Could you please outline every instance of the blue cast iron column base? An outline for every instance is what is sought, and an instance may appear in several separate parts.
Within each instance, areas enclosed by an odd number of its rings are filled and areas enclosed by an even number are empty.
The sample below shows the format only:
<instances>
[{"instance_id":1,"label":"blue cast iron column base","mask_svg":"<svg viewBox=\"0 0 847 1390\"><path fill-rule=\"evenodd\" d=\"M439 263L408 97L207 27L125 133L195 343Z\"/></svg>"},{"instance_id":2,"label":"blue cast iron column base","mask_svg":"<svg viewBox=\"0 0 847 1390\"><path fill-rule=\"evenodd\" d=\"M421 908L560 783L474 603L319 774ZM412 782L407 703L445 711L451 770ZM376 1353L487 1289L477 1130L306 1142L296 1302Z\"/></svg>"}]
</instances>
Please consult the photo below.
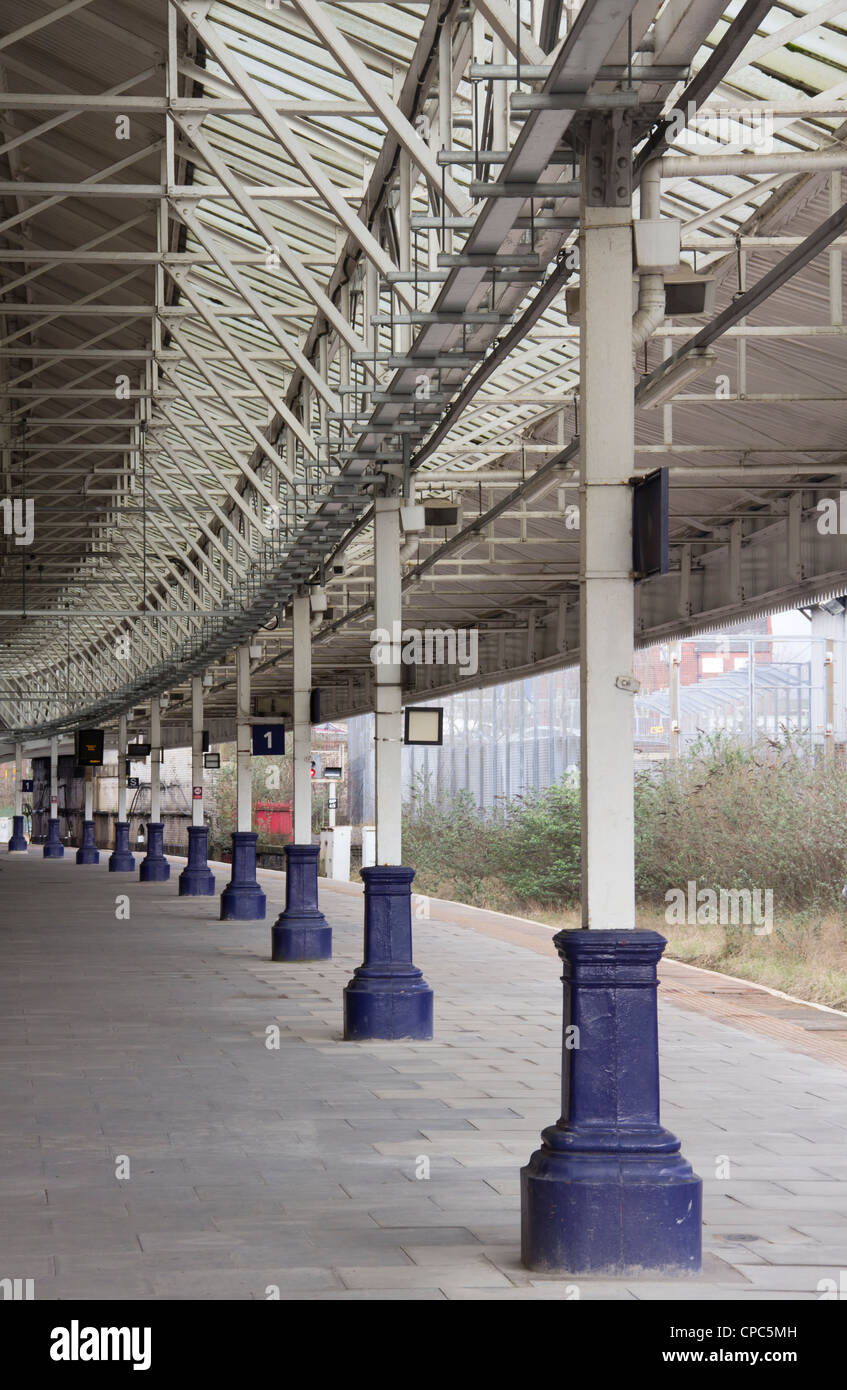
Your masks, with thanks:
<instances>
[{"instance_id":1,"label":"blue cast iron column base","mask_svg":"<svg viewBox=\"0 0 847 1390\"><path fill-rule=\"evenodd\" d=\"M48 835L43 847L43 858L58 859L64 857L64 846L61 841L59 830L59 823L57 818L50 818L48 824Z\"/></svg>"},{"instance_id":2,"label":"blue cast iron column base","mask_svg":"<svg viewBox=\"0 0 847 1390\"><path fill-rule=\"evenodd\" d=\"M332 930L318 907L318 871L319 846L291 844L285 847L286 861L286 906L272 928L272 960L293 962L330 959L332 952Z\"/></svg>"},{"instance_id":3,"label":"blue cast iron column base","mask_svg":"<svg viewBox=\"0 0 847 1390\"><path fill-rule=\"evenodd\" d=\"M179 896L206 896L213 895L215 891L215 878L207 863L209 830L207 826L190 826L188 830L188 862L179 876Z\"/></svg>"},{"instance_id":4,"label":"blue cast iron column base","mask_svg":"<svg viewBox=\"0 0 847 1390\"><path fill-rule=\"evenodd\" d=\"M264 920L266 909L266 896L256 881L256 849L258 837L257 832L233 832L232 837L233 850L231 879L221 894L220 905L220 920Z\"/></svg>"},{"instance_id":5,"label":"blue cast iron column base","mask_svg":"<svg viewBox=\"0 0 847 1390\"><path fill-rule=\"evenodd\" d=\"M117 821L115 825L115 847L108 860L108 868L110 872L134 872L136 865L135 857L130 850L129 843L130 823Z\"/></svg>"},{"instance_id":6,"label":"blue cast iron column base","mask_svg":"<svg viewBox=\"0 0 847 1390\"><path fill-rule=\"evenodd\" d=\"M26 852L28 848L28 844L23 831L24 817L15 815L13 818L13 828L12 835L8 843L8 851L13 853Z\"/></svg>"},{"instance_id":7,"label":"blue cast iron column base","mask_svg":"<svg viewBox=\"0 0 847 1390\"><path fill-rule=\"evenodd\" d=\"M433 1031L433 992L412 962L411 911L411 882L414 876L414 869L398 866L371 866L360 870L365 886L365 906L364 961L344 991L344 1038L348 1040L385 1039L431 1039Z\"/></svg>"},{"instance_id":8,"label":"blue cast iron column base","mask_svg":"<svg viewBox=\"0 0 847 1390\"><path fill-rule=\"evenodd\" d=\"M657 932L593 930L563 930L554 939L564 967L563 1117L542 1133L542 1144L521 1172L522 1260L530 1270L581 1275L629 1276L697 1274L701 1261L701 1181L681 1154L679 1140L659 1125L659 1080L657 1014L657 966L666 942Z\"/></svg>"},{"instance_id":9,"label":"blue cast iron column base","mask_svg":"<svg viewBox=\"0 0 847 1390\"><path fill-rule=\"evenodd\" d=\"M163 853L163 835L164 827L162 823L150 821L147 825L147 852L139 867L139 882L167 882L170 878L170 866Z\"/></svg>"},{"instance_id":10,"label":"blue cast iron column base","mask_svg":"<svg viewBox=\"0 0 847 1390\"><path fill-rule=\"evenodd\" d=\"M95 824L93 820L84 820L83 826L82 842L76 853L76 864L99 864L99 852L96 848L94 838Z\"/></svg>"}]
</instances>

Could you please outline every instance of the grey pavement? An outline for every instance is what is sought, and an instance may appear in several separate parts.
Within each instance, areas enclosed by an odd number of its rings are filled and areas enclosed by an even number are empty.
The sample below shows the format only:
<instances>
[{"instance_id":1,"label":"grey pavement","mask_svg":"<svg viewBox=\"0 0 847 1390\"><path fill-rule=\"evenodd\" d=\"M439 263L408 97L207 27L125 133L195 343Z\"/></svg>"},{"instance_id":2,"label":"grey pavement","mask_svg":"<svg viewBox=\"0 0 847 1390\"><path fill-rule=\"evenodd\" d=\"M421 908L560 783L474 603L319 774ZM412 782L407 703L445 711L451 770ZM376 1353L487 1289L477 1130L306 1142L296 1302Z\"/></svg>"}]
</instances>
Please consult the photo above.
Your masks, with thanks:
<instances>
[{"instance_id":1,"label":"grey pavement","mask_svg":"<svg viewBox=\"0 0 847 1390\"><path fill-rule=\"evenodd\" d=\"M0 1098L0 1278L34 1278L37 1299L672 1299L816 1300L847 1270L847 1067L798 1052L787 1042L742 1030L676 1004L661 1004L663 1122L683 1139L683 1150L705 1181L704 1274L684 1281L542 1278L520 1266L518 1173L558 1111L561 991L557 961L513 941L438 916L416 922L416 959L435 991L436 1038L432 1043L345 1043L341 1038L341 991L361 958L362 898L350 888L321 887L321 904L335 931L332 962L278 966L269 961L270 925L283 904L283 879L270 872L260 874L269 899L266 923L219 923L216 899L178 899L175 883L148 886L98 867L47 860L33 847L27 856L0 858L0 980L3 1077ZM116 916L120 894L129 898L130 920Z\"/></svg>"}]
</instances>

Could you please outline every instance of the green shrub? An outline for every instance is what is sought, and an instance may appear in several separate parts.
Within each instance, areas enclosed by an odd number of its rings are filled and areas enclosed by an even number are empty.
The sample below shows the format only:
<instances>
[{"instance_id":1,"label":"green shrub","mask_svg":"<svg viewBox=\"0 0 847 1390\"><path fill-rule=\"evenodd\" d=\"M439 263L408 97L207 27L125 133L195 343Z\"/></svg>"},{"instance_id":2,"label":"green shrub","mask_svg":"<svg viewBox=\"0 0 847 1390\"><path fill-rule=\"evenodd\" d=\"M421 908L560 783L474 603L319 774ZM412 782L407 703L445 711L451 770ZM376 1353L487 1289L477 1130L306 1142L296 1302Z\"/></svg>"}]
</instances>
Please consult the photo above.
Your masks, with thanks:
<instances>
[{"instance_id":1,"label":"green shrub","mask_svg":"<svg viewBox=\"0 0 847 1390\"><path fill-rule=\"evenodd\" d=\"M635 779L636 889L639 900L662 908L666 891L696 881L698 888L772 889L777 912L842 909L841 889L847 875L847 772L841 759L811 756L791 741L746 747L723 736L706 737L677 762ZM467 790L436 800L423 778L416 783L404 812L404 857L417 868L416 887L481 904L510 895L516 904L571 906L580 895L580 796L578 784L568 777L552 787L506 801L494 811L480 810ZM737 942L727 936L727 951L737 950Z\"/></svg>"}]
</instances>

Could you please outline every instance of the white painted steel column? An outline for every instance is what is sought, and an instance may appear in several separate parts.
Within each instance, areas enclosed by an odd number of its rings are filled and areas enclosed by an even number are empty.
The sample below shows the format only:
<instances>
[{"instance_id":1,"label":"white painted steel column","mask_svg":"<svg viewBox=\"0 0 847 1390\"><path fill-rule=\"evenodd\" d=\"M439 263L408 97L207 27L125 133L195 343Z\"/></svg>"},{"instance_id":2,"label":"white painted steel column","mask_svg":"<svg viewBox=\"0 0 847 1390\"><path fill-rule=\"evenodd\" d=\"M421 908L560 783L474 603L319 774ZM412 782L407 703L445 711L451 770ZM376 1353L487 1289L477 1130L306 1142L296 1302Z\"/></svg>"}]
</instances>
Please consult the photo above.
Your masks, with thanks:
<instances>
[{"instance_id":1,"label":"white painted steel column","mask_svg":"<svg viewBox=\"0 0 847 1390\"><path fill-rule=\"evenodd\" d=\"M204 823L204 798L194 799L194 788L198 787L202 789L204 784L203 767L203 690L202 675L193 675L191 682L192 735L192 825L202 827Z\"/></svg>"},{"instance_id":2,"label":"white painted steel column","mask_svg":"<svg viewBox=\"0 0 847 1390\"><path fill-rule=\"evenodd\" d=\"M161 784L161 769L160 758L161 736L161 717L159 697L152 697L150 707L150 738L151 748L150 757L151 761L150 774L150 820L154 823L160 822L161 796L160 790Z\"/></svg>"},{"instance_id":3,"label":"white painted steel column","mask_svg":"<svg viewBox=\"0 0 847 1390\"><path fill-rule=\"evenodd\" d=\"M22 815L22 786L23 752L21 743L15 743L15 765L16 769L15 788L15 808L14 813L17 817Z\"/></svg>"},{"instance_id":4,"label":"white painted steel column","mask_svg":"<svg viewBox=\"0 0 847 1390\"><path fill-rule=\"evenodd\" d=\"M49 819L54 820L58 819L58 736L52 736L50 742L50 804Z\"/></svg>"},{"instance_id":5,"label":"white painted steel column","mask_svg":"<svg viewBox=\"0 0 847 1390\"><path fill-rule=\"evenodd\" d=\"M84 819L87 821L93 821L93 785L94 769L90 766L86 766L85 771L84 798Z\"/></svg>"},{"instance_id":6,"label":"white painted steel column","mask_svg":"<svg viewBox=\"0 0 847 1390\"><path fill-rule=\"evenodd\" d=\"M250 659L249 644L242 644L236 650L236 692L237 798L237 831L248 832L252 830L252 775L251 762L252 754L250 716Z\"/></svg>"},{"instance_id":7,"label":"white painted steel column","mask_svg":"<svg viewBox=\"0 0 847 1390\"><path fill-rule=\"evenodd\" d=\"M118 725L118 794L117 821L123 823L127 821L127 764L126 760L127 740L127 718L125 714L119 716Z\"/></svg>"},{"instance_id":8,"label":"white painted steel column","mask_svg":"<svg viewBox=\"0 0 847 1390\"><path fill-rule=\"evenodd\" d=\"M293 691L293 845L311 845L311 831L312 790L310 773L311 755L311 732L310 709L311 683L311 609L308 595L297 595L292 602Z\"/></svg>"},{"instance_id":9,"label":"white painted steel column","mask_svg":"<svg viewBox=\"0 0 847 1390\"><path fill-rule=\"evenodd\" d=\"M382 654L390 654L392 660L375 663L375 743L376 863L380 865L401 865L402 749L402 696L400 650L402 644L393 642L395 635L402 631L402 604L401 583L399 497L377 497L375 501L374 534L375 560L375 626L389 637Z\"/></svg>"},{"instance_id":10,"label":"white painted steel column","mask_svg":"<svg viewBox=\"0 0 847 1390\"><path fill-rule=\"evenodd\" d=\"M580 594L581 668L582 926L623 931L634 928L634 801L633 694L615 683L632 676L634 645L634 587L632 575L632 496L629 482L634 466L633 372L631 342L632 298L632 241L630 209L586 206L582 201L581 278L584 303L580 348L582 401Z\"/></svg>"}]
</instances>

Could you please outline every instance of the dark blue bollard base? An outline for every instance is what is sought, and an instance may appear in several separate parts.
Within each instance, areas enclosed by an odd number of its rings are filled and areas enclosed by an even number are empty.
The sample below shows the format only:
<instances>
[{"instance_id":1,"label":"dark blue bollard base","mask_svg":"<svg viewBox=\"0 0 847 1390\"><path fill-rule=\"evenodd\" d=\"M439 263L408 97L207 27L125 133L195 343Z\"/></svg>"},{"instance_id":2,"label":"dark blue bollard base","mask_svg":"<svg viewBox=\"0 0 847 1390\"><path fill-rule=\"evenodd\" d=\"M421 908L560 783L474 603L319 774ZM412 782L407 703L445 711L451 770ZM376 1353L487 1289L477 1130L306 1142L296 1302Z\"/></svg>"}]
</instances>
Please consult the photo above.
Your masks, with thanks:
<instances>
[{"instance_id":1,"label":"dark blue bollard base","mask_svg":"<svg viewBox=\"0 0 847 1390\"><path fill-rule=\"evenodd\" d=\"M8 843L8 851L14 853L26 853L28 848L28 843L23 832L23 816L13 816L13 829L12 834Z\"/></svg>"},{"instance_id":2,"label":"dark blue bollard base","mask_svg":"<svg viewBox=\"0 0 847 1390\"><path fill-rule=\"evenodd\" d=\"M666 942L657 932L595 930L563 930L553 939L564 966L563 1115L556 1124L542 1131L542 1144L521 1172L522 1262L532 1271L613 1277L694 1275L700 1271L702 1183L680 1152L679 1140L659 1124L659 1078L657 1012L657 966Z\"/></svg>"},{"instance_id":3,"label":"dark blue bollard base","mask_svg":"<svg viewBox=\"0 0 847 1390\"><path fill-rule=\"evenodd\" d=\"M76 853L76 864L99 864L99 851L95 848L94 835L94 820L85 820L83 824L83 833L81 846Z\"/></svg>"},{"instance_id":4,"label":"dark blue bollard base","mask_svg":"<svg viewBox=\"0 0 847 1390\"><path fill-rule=\"evenodd\" d=\"M256 848L258 836L256 832L234 832L232 836L233 847L232 878L223 891L220 900L220 920L238 920L243 921L264 920L266 912L266 895L256 881Z\"/></svg>"},{"instance_id":5,"label":"dark blue bollard base","mask_svg":"<svg viewBox=\"0 0 847 1390\"><path fill-rule=\"evenodd\" d=\"M649 1276L656 1278L699 1274L701 1265L701 1181L680 1153L666 1155L571 1154L553 1151L549 1141L565 1135L554 1128L543 1132L544 1145L521 1171L522 1261L532 1271L617 1277ZM678 1150L678 1141L667 1135Z\"/></svg>"},{"instance_id":6,"label":"dark blue bollard base","mask_svg":"<svg viewBox=\"0 0 847 1390\"><path fill-rule=\"evenodd\" d=\"M266 913L266 895L258 885L233 884L229 883L221 894L220 907L220 920L264 920Z\"/></svg>"},{"instance_id":7,"label":"dark blue bollard base","mask_svg":"<svg viewBox=\"0 0 847 1390\"><path fill-rule=\"evenodd\" d=\"M110 872L134 872L136 865L135 858L129 848L129 833L130 827L128 822L116 822L115 829L115 847L108 860L108 868Z\"/></svg>"},{"instance_id":8,"label":"dark blue bollard base","mask_svg":"<svg viewBox=\"0 0 847 1390\"><path fill-rule=\"evenodd\" d=\"M188 830L188 862L180 874L178 881L178 896L210 896L214 894L216 886L214 873L209 869L207 861L208 847L208 826L190 826Z\"/></svg>"},{"instance_id":9,"label":"dark blue bollard base","mask_svg":"<svg viewBox=\"0 0 847 1390\"><path fill-rule=\"evenodd\" d=\"M205 869L186 866L179 875L178 882L178 896L209 896L214 895L216 886L214 873L207 867Z\"/></svg>"},{"instance_id":10,"label":"dark blue bollard base","mask_svg":"<svg viewBox=\"0 0 847 1390\"><path fill-rule=\"evenodd\" d=\"M285 911L277 920L272 929L272 961L302 962L332 959L332 930L322 913L313 918L297 917Z\"/></svg>"},{"instance_id":11,"label":"dark blue bollard base","mask_svg":"<svg viewBox=\"0 0 847 1390\"><path fill-rule=\"evenodd\" d=\"M164 857L156 858L147 855L141 862L139 869L139 882L169 882L171 866Z\"/></svg>"},{"instance_id":12,"label":"dark blue bollard base","mask_svg":"<svg viewBox=\"0 0 847 1390\"><path fill-rule=\"evenodd\" d=\"M353 1041L376 1040L431 1040L433 1031L433 992L412 962L411 909L411 884L415 870L401 866L370 866L360 871L365 884L365 959L344 991L344 1039Z\"/></svg>"},{"instance_id":13,"label":"dark blue bollard base","mask_svg":"<svg viewBox=\"0 0 847 1390\"><path fill-rule=\"evenodd\" d=\"M352 1041L377 1040L430 1040L433 1035L433 992L423 979L420 971L415 970L405 977L375 976L364 980L360 974L344 989L344 1039Z\"/></svg>"},{"instance_id":14,"label":"dark blue bollard base","mask_svg":"<svg viewBox=\"0 0 847 1390\"><path fill-rule=\"evenodd\" d=\"M317 867L320 850L316 845L291 845L285 846L286 860L286 905L272 929L272 961L301 962L330 959L332 954L332 930L318 907L318 882Z\"/></svg>"},{"instance_id":15,"label":"dark blue bollard base","mask_svg":"<svg viewBox=\"0 0 847 1390\"><path fill-rule=\"evenodd\" d=\"M164 827L162 823L150 821L147 826L147 852L139 867L139 882L165 882L170 880L171 866L165 858L163 852L163 837Z\"/></svg>"},{"instance_id":16,"label":"dark blue bollard base","mask_svg":"<svg viewBox=\"0 0 847 1390\"><path fill-rule=\"evenodd\" d=\"M59 859L64 857L64 848L59 835L59 823L57 818L50 818L48 825L48 835L43 847L43 857L49 859Z\"/></svg>"}]
</instances>

